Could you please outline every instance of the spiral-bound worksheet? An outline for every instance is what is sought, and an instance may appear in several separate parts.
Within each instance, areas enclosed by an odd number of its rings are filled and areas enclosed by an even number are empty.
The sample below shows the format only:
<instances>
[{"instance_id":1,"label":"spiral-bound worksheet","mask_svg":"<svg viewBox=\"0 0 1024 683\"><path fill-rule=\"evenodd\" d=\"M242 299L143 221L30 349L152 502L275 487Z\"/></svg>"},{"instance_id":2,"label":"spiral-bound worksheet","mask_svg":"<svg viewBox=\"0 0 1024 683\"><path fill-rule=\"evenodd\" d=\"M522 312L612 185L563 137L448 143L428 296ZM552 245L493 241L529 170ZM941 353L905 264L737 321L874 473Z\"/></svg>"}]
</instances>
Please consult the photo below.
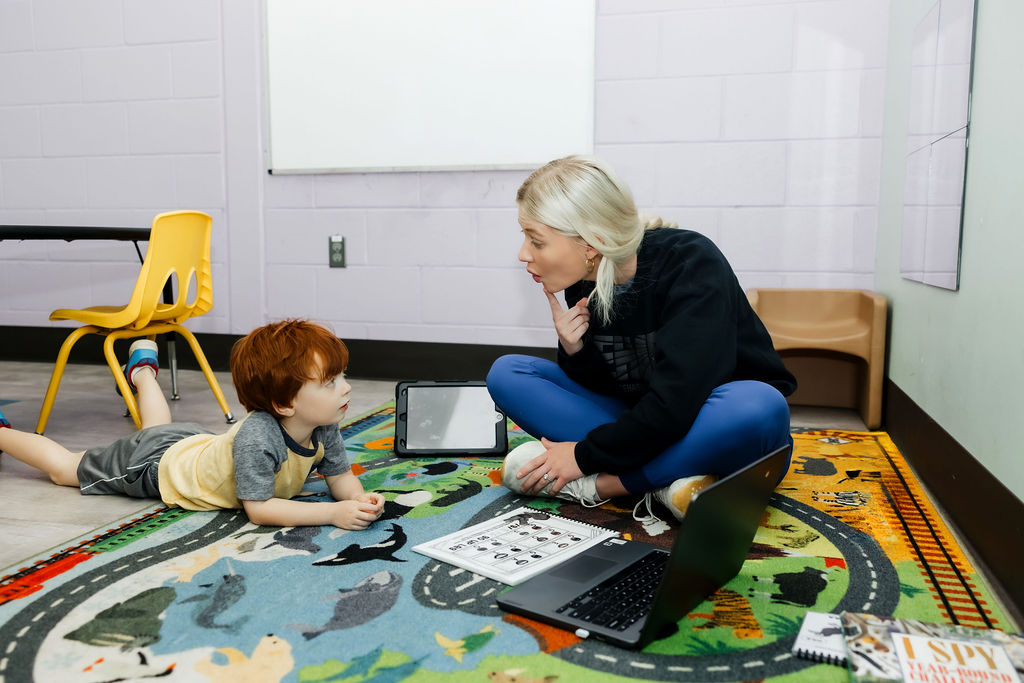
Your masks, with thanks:
<instances>
[{"instance_id":1,"label":"spiral-bound worksheet","mask_svg":"<svg viewBox=\"0 0 1024 683\"><path fill-rule=\"evenodd\" d=\"M510 585L516 585L535 575L559 564L601 541L618 536L617 532L527 507L522 507L510 512L413 547L414 551Z\"/></svg>"}]
</instances>

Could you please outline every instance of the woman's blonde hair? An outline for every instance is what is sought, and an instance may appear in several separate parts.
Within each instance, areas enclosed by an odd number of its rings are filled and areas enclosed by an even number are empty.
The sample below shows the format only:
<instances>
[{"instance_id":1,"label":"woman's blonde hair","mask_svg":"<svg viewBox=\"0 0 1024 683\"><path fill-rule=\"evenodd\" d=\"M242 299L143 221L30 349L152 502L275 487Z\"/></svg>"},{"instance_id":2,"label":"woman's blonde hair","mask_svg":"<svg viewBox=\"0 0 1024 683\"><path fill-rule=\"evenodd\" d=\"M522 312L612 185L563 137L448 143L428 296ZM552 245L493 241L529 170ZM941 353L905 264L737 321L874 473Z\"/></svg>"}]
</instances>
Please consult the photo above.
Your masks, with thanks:
<instances>
[{"instance_id":1,"label":"woman's blonde hair","mask_svg":"<svg viewBox=\"0 0 1024 683\"><path fill-rule=\"evenodd\" d=\"M602 257L597 267L595 290L589 300L602 322L609 323L612 313L616 273L638 250L645 230L661 227L679 227L658 217L638 213L630 190L606 163L593 157L571 156L552 161L536 170L523 182L517 193L517 201L521 215L547 226L568 237L581 240L598 251Z\"/></svg>"}]
</instances>

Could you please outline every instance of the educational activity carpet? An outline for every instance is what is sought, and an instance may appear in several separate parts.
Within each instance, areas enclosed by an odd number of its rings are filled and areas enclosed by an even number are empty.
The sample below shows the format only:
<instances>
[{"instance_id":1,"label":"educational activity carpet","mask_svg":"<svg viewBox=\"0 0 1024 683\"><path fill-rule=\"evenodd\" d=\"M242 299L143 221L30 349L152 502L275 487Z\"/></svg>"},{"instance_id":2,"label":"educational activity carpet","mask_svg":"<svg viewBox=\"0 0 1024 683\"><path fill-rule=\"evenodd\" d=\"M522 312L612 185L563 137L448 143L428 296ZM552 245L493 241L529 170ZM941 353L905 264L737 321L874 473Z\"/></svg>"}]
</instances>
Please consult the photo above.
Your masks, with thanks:
<instances>
[{"instance_id":1,"label":"educational activity carpet","mask_svg":"<svg viewBox=\"0 0 1024 683\"><path fill-rule=\"evenodd\" d=\"M1011 630L1015 627L938 515L895 447L884 433L817 431L796 433L792 467L773 497L741 573L681 621L676 632L638 652L625 651L500 611L493 600L505 586L414 553L411 547L525 503L620 531L633 539L665 546L672 536L672 525L634 523L631 500L589 509L567 502L518 497L499 485L500 459L400 459L393 455L394 409L389 404L342 427L348 451L366 489L381 491L388 501L383 518L366 531L348 532L330 527L276 528L251 525L240 511L190 512L158 506L5 571L0 580L0 682L158 680L172 681L437 682L555 683L627 681L846 681L846 669L797 659L789 652L805 611L853 611ZM305 492L312 502L327 495L323 480L311 479ZM510 446L530 438L510 423Z\"/></svg>"}]
</instances>

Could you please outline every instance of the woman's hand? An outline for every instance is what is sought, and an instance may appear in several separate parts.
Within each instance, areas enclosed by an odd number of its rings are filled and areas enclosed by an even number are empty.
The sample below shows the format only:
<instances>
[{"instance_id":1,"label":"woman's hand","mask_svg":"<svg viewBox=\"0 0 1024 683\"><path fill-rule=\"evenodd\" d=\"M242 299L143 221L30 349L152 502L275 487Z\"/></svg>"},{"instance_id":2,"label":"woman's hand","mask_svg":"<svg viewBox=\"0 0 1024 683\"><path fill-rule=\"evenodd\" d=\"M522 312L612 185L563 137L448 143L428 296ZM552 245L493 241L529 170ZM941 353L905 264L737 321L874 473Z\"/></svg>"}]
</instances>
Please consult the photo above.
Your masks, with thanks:
<instances>
[{"instance_id":1,"label":"woman's hand","mask_svg":"<svg viewBox=\"0 0 1024 683\"><path fill-rule=\"evenodd\" d=\"M589 326L590 312L587 306L588 298L582 298L573 306L567 310L562 308L561 302L549 291L545 288L544 293L548 298L558 339L563 348L568 355L573 355L583 347L582 338Z\"/></svg>"},{"instance_id":2,"label":"woman's hand","mask_svg":"<svg viewBox=\"0 0 1024 683\"><path fill-rule=\"evenodd\" d=\"M517 478L525 478L523 492L529 494L535 494L550 483L552 484L550 491L552 495L558 493L567 483L584 476L576 462L574 449L577 442L554 442L542 437L541 442L547 448L545 452L531 460L516 474ZM548 475L546 480L543 475Z\"/></svg>"}]
</instances>

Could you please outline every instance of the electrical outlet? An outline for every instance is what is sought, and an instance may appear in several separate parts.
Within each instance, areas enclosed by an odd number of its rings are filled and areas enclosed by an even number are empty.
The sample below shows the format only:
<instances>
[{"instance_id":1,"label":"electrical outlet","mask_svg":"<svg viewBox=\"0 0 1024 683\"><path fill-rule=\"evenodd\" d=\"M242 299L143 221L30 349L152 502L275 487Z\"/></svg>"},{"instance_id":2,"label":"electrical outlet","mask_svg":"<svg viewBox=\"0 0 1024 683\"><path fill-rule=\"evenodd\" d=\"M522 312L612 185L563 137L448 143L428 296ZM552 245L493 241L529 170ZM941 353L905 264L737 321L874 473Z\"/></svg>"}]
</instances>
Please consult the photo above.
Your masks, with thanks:
<instances>
[{"instance_id":1,"label":"electrical outlet","mask_svg":"<svg viewBox=\"0 0 1024 683\"><path fill-rule=\"evenodd\" d=\"M329 266L332 268L342 268L346 267L345 252L345 241L343 236L339 235L333 235L329 237Z\"/></svg>"}]
</instances>

